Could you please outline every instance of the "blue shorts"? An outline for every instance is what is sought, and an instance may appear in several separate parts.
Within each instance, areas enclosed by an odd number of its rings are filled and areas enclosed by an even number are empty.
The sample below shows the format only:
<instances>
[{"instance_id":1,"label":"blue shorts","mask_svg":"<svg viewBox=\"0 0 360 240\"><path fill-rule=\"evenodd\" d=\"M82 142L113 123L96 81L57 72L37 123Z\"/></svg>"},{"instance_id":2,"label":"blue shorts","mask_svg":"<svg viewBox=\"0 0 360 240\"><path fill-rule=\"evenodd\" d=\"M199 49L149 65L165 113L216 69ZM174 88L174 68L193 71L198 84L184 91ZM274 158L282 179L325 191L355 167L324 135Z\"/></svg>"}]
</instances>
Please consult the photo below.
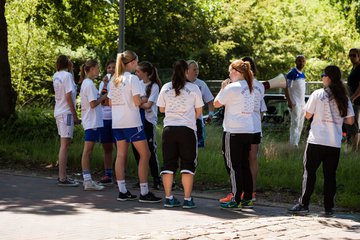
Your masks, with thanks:
<instances>
[{"instance_id":1,"label":"blue shorts","mask_svg":"<svg viewBox=\"0 0 360 240\"><path fill-rule=\"evenodd\" d=\"M97 128L93 129L89 129L85 130L85 141L96 142L100 141L99 140L100 134L100 130Z\"/></svg>"},{"instance_id":2,"label":"blue shorts","mask_svg":"<svg viewBox=\"0 0 360 240\"><path fill-rule=\"evenodd\" d=\"M115 143L115 140L112 133L112 120L103 120L104 126L101 128L99 128L99 133L100 143Z\"/></svg>"},{"instance_id":3,"label":"blue shorts","mask_svg":"<svg viewBox=\"0 0 360 240\"><path fill-rule=\"evenodd\" d=\"M142 126L138 127L130 128L114 129L111 131L113 131L113 135L116 141L119 141L126 140L126 142L134 142L144 140L146 140L146 136L145 134L144 127Z\"/></svg>"}]
</instances>

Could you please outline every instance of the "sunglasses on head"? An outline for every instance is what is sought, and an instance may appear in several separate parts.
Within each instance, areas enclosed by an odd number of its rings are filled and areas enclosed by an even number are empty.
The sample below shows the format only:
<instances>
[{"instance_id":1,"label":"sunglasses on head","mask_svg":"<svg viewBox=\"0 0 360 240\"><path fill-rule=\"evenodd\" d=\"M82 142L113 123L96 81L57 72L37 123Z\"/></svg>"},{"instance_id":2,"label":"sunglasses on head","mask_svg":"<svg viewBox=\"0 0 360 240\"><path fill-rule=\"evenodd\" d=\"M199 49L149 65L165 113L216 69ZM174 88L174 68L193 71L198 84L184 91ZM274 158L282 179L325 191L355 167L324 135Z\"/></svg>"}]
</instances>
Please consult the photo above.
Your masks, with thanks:
<instances>
[{"instance_id":1,"label":"sunglasses on head","mask_svg":"<svg viewBox=\"0 0 360 240\"><path fill-rule=\"evenodd\" d=\"M324 73L322 75L321 73L321 78L328 76Z\"/></svg>"}]
</instances>

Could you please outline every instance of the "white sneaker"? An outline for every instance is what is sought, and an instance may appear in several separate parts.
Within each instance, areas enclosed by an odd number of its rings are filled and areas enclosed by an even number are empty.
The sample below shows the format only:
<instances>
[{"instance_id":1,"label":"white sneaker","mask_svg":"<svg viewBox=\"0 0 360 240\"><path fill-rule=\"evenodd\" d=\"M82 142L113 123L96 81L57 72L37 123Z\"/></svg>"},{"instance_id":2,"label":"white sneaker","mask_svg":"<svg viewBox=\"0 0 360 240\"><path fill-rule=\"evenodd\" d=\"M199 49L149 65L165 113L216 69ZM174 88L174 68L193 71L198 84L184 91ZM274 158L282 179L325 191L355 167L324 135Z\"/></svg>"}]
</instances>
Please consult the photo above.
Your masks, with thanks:
<instances>
[{"instance_id":1,"label":"white sneaker","mask_svg":"<svg viewBox=\"0 0 360 240\"><path fill-rule=\"evenodd\" d=\"M104 186L102 186L93 181L84 181L83 186L84 186L84 190L87 191L99 191L104 189Z\"/></svg>"}]
</instances>

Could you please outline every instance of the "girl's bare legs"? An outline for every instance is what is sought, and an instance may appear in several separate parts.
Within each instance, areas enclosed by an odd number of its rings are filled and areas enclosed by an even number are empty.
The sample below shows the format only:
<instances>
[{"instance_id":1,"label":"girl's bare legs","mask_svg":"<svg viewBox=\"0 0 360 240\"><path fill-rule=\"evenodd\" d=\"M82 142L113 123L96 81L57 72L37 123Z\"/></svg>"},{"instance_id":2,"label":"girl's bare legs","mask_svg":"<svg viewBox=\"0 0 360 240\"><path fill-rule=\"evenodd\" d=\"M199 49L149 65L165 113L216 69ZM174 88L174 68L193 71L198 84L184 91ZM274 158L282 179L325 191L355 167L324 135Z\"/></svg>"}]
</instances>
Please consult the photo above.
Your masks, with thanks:
<instances>
[{"instance_id":1,"label":"girl's bare legs","mask_svg":"<svg viewBox=\"0 0 360 240\"><path fill-rule=\"evenodd\" d=\"M148 181L148 171L149 161L151 154L149 150L147 140L143 140L134 142L133 143L134 146L138 152L140 156L138 168L138 173L140 185L142 183L147 183Z\"/></svg>"},{"instance_id":2,"label":"girl's bare legs","mask_svg":"<svg viewBox=\"0 0 360 240\"><path fill-rule=\"evenodd\" d=\"M60 147L58 156L59 166L59 180L61 181L65 179L66 179L66 170L68 158L68 152L71 140L71 138L60 138Z\"/></svg>"},{"instance_id":3,"label":"girl's bare legs","mask_svg":"<svg viewBox=\"0 0 360 240\"><path fill-rule=\"evenodd\" d=\"M249 160L250 170L252 175L253 187L253 192L256 192L256 181L258 173L258 156L259 148L260 144L251 144L251 149L249 153Z\"/></svg>"}]
</instances>

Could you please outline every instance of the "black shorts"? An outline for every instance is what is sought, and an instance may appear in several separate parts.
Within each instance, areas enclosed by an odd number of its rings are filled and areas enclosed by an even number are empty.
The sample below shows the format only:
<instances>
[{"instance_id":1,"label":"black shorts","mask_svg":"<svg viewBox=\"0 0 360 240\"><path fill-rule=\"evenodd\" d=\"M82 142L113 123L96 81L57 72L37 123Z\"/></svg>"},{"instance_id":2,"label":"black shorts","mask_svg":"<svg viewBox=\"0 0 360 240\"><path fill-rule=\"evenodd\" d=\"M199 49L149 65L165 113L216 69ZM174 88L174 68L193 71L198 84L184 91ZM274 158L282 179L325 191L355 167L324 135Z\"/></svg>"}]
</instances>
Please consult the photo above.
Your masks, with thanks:
<instances>
[{"instance_id":1,"label":"black shorts","mask_svg":"<svg viewBox=\"0 0 360 240\"><path fill-rule=\"evenodd\" d=\"M259 131L258 133L254 133L253 137L253 141L252 144L260 144L261 142L261 134Z\"/></svg>"},{"instance_id":2,"label":"black shorts","mask_svg":"<svg viewBox=\"0 0 360 240\"><path fill-rule=\"evenodd\" d=\"M168 126L163 129L162 140L163 162L163 166L161 174L171 173L175 173L178 167L180 161L180 169L181 173L187 173L194 174L196 169L197 159L197 142L196 133L193 129L183 126Z\"/></svg>"}]
</instances>

